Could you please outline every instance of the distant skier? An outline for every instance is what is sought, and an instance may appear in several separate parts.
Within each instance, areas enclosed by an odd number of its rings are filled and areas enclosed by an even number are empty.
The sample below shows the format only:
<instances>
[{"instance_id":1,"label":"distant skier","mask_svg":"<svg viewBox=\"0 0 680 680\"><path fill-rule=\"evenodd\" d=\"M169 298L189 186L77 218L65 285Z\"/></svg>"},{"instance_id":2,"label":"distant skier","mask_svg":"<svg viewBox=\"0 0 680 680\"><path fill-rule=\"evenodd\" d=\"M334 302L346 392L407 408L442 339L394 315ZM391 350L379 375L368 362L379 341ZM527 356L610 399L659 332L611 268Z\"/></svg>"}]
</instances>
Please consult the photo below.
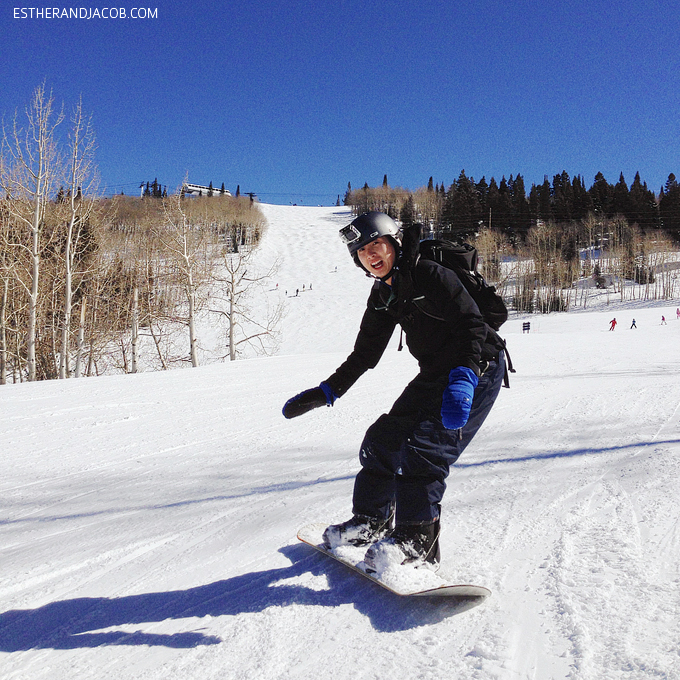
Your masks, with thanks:
<instances>
[{"instance_id":1,"label":"distant skier","mask_svg":"<svg viewBox=\"0 0 680 680\"><path fill-rule=\"evenodd\" d=\"M342 523L329 526L324 533L324 544L331 549L343 545L366 546L365 563L371 567L389 554L397 554L401 564L438 564L441 503L449 471L482 424L493 405L505 376L505 361L502 341L483 319L476 304L453 271L430 260L418 259L420 224L402 230L385 213L371 212L362 214L339 232L357 266L375 279L352 353L336 372L318 386L300 393L286 402L282 412L287 419L297 417L317 407L333 405L367 370L376 366L384 352L397 324L401 325L410 351L419 361L420 371L404 390L391 409L368 428L359 452L361 467L354 484L353 517Z\"/></svg>"},{"instance_id":2,"label":"distant skier","mask_svg":"<svg viewBox=\"0 0 680 680\"><path fill-rule=\"evenodd\" d=\"M661 320L661 325L667 325L665 318L666 317L662 315Z\"/></svg>"},{"instance_id":3,"label":"distant skier","mask_svg":"<svg viewBox=\"0 0 680 680\"><path fill-rule=\"evenodd\" d=\"M637 330L636 322L634 318L632 321L631 327L629 328L633 329L631 328L636 328Z\"/></svg>"},{"instance_id":4,"label":"distant skier","mask_svg":"<svg viewBox=\"0 0 680 680\"><path fill-rule=\"evenodd\" d=\"M612 331L614 331L617 324L617 322L616 318L613 318L610 322L610 326L609 330Z\"/></svg>"}]
</instances>

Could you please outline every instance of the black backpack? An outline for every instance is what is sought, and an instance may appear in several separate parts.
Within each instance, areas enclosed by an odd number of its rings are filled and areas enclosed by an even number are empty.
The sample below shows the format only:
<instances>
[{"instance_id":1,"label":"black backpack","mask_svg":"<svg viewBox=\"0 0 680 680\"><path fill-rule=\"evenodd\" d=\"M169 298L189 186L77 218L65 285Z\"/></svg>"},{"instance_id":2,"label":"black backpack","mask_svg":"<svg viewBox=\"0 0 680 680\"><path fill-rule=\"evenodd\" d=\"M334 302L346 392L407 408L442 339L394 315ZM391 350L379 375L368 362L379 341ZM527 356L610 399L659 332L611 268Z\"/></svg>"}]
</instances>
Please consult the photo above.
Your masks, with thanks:
<instances>
[{"instance_id":1,"label":"black backpack","mask_svg":"<svg viewBox=\"0 0 680 680\"><path fill-rule=\"evenodd\" d=\"M419 243L419 253L421 258L434 261L455 272L476 303L486 323L497 332L508 317L508 310L502 298L496 291L495 287L487 283L481 274L477 270L478 253L476 249L468 244L457 245L445 240L426 240Z\"/></svg>"}]
</instances>

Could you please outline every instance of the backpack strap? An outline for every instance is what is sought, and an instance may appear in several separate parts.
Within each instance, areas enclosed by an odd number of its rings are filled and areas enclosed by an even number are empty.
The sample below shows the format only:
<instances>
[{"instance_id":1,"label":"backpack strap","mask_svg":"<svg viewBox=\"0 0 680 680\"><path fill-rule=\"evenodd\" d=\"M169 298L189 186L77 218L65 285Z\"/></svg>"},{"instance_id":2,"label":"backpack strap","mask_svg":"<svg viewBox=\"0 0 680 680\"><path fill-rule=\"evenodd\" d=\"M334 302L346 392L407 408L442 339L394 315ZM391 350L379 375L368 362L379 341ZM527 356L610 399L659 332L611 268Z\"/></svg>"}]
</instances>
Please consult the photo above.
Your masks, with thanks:
<instances>
[{"instance_id":1,"label":"backpack strap","mask_svg":"<svg viewBox=\"0 0 680 680\"><path fill-rule=\"evenodd\" d=\"M504 377L504 381L503 386L506 388L510 388L509 379L509 373L515 373L516 371L513 366L511 358L509 353L507 349L507 345L505 341L499 335L499 339L501 342L503 347L502 351L505 353L506 359Z\"/></svg>"}]
</instances>

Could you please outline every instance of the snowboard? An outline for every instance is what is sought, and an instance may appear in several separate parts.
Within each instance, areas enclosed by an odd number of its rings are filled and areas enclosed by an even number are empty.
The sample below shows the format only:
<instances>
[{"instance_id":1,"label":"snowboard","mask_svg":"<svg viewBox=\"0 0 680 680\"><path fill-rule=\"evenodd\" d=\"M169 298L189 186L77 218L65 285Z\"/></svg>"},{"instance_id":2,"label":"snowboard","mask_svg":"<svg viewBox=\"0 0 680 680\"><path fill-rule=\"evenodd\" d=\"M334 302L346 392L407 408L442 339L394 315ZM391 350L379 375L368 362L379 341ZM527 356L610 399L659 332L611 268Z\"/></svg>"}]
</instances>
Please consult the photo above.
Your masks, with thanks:
<instances>
[{"instance_id":1,"label":"snowboard","mask_svg":"<svg viewBox=\"0 0 680 680\"><path fill-rule=\"evenodd\" d=\"M369 573L363 559L367 547L342 546L329 551L323 544L322 535L328 525L323 523L315 523L304 526L298 531L297 538L321 553L328 556L389 591L403 597L429 597L471 599L484 599L490 595L491 591L485 587L468 584L456 584L425 567L416 568L408 565L394 565Z\"/></svg>"}]
</instances>

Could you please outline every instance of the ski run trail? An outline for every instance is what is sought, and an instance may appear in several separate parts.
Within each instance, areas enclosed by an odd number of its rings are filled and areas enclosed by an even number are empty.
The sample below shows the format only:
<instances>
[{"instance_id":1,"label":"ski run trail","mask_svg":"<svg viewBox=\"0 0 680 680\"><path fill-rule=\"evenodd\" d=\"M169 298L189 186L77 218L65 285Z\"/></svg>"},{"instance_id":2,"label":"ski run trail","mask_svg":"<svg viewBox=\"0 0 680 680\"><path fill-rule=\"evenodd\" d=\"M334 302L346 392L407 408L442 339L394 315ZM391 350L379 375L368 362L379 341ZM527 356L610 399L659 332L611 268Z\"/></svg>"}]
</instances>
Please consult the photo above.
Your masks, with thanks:
<instances>
[{"instance_id":1,"label":"ski run trail","mask_svg":"<svg viewBox=\"0 0 680 680\"><path fill-rule=\"evenodd\" d=\"M677 301L599 305L568 313L512 318L502 327L516 370L477 437L452 470L443 506L442 569L455 580L489 587L493 595L473 608L437 601L399 598L296 541L296 530L306 523L342 521L350 516L353 479L358 469L358 449L366 427L388 408L417 370L413 358L397 350L398 332L377 368L369 372L335 405L287 422L280 413L286 399L328 377L351 350L371 283L353 264L336 232L352 219L346 209L262 205L270 227L258 255L263 266L279 258L278 275L263 295L286 304L277 354L196 368L0 387L0 676L1 680L174 679L300 679L326 677L336 680L600 679L680 678L680 320L676 320ZM522 320L531 320L531 333L522 333ZM616 315L620 325L610 333L609 320Z\"/></svg>"}]
</instances>

